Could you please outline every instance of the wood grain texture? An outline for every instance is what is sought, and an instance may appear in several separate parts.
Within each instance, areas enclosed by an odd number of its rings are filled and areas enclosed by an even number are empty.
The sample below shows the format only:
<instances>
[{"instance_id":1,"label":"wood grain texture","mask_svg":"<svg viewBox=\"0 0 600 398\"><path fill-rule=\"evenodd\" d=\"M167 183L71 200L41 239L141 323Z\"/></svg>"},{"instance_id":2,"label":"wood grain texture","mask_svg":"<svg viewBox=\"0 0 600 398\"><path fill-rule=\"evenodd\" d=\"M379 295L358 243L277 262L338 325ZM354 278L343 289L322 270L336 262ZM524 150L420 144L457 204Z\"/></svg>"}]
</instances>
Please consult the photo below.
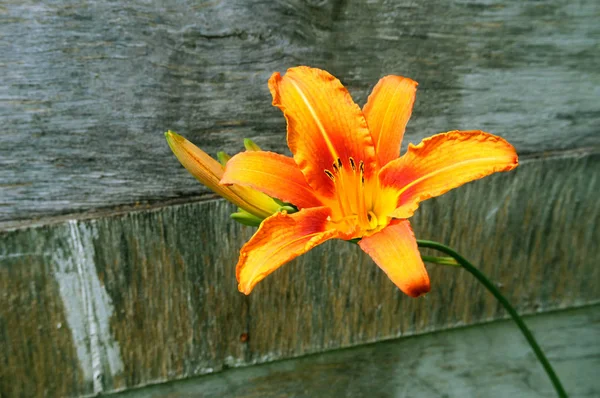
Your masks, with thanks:
<instances>
[{"instance_id":1,"label":"wood grain texture","mask_svg":"<svg viewBox=\"0 0 600 398\"><path fill-rule=\"evenodd\" d=\"M77 266L74 249L71 243L68 224L15 231L9 234L0 234L0 397L61 397L91 394L94 390L93 383L92 358L89 347L89 324L83 298L84 287Z\"/></svg>"},{"instance_id":2,"label":"wood grain texture","mask_svg":"<svg viewBox=\"0 0 600 398\"><path fill-rule=\"evenodd\" d=\"M385 342L242 369L232 369L218 374L117 394L118 398L144 398L259 397L263 398L288 397L349 397L408 398L471 397L504 398L509 396L535 398L556 396L550 382L523 337L512 322L506 321ZM600 381L596 375L600 360L600 306L527 317L526 321L544 348L571 397L597 397L600 393Z\"/></svg>"},{"instance_id":3,"label":"wood grain texture","mask_svg":"<svg viewBox=\"0 0 600 398\"><path fill-rule=\"evenodd\" d=\"M484 129L507 138L522 153L600 146L600 96L599 3L594 0L556 0L534 3L518 1L474 3L448 0L427 2L399 1L388 2L288 0L177 1L173 2L133 0L124 4L105 0L46 2L27 0L1 0L0 5L0 113L3 129L0 150L0 220L26 219L177 198L189 198L204 192L170 154L162 133L169 128L179 132L214 155L217 150L240 151L243 137L250 137L266 149L285 151L284 117L272 106L266 83L270 74L301 63L324 68L341 78L361 105L378 79L387 74L404 74L420 82L415 111L407 132L407 141L417 142L427 135L454 129Z\"/></svg>"},{"instance_id":4,"label":"wood grain texture","mask_svg":"<svg viewBox=\"0 0 600 398\"><path fill-rule=\"evenodd\" d=\"M178 205L87 220L68 220L48 225L8 229L0 233L0 364L0 395L65 396L112 391L214 372L222 369L270 361L506 317L502 309L469 275L456 269L430 265L432 292L422 299L412 299L401 294L386 277L355 245L339 241L329 242L285 266L261 282L248 298L237 292L234 269L239 249L254 231L227 220L233 207L220 200ZM600 153L583 153L528 160L513 172L495 175L465 186L438 199L425 202L412 220L417 237L438 240L455 247L499 284L521 313L529 313L596 303L600 300L600 270L597 266L600 216Z\"/></svg>"}]
</instances>

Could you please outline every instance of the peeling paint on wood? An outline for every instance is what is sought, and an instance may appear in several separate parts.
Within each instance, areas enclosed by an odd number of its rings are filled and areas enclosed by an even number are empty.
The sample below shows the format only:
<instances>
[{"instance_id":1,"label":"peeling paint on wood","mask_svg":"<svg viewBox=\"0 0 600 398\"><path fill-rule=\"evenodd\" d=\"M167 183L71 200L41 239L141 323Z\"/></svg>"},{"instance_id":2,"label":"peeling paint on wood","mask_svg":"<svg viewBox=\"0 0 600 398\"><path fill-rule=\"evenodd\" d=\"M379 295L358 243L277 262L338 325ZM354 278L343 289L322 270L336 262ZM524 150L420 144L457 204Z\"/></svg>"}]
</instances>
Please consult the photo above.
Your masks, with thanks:
<instances>
[{"instance_id":1,"label":"peeling paint on wood","mask_svg":"<svg viewBox=\"0 0 600 398\"><path fill-rule=\"evenodd\" d=\"M229 367L248 365L506 317L502 309L468 274L452 268L430 266L433 291L421 300L404 297L387 278L356 246L339 241L329 242L285 266L261 282L248 298L237 291L234 268L240 247L254 230L234 223L227 218L233 207L220 200L180 205L99 218L0 231L0 347L0 364L0 392L2 396L69 396L113 391L213 372ZM417 237L445 242L458 249L492 278L523 314L595 303L600 300L600 270L597 266L600 212L597 194L600 190L600 154L568 155L528 160L513 172L495 175L470 184L434 200L426 201L412 220ZM88 377L100 371L101 388ZM64 287L69 274L71 291Z\"/></svg>"},{"instance_id":2,"label":"peeling paint on wood","mask_svg":"<svg viewBox=\"0 0 600 398\"><path fill-rule=\"evenodd\" d=\"M61 290L67 290L66 294L61 294L67 314L77 313L77 318L84 319L85 332L72 327L73 332L82 335L78 345L78 352L86 350L85 355L79 358L81 362L90 364L83 369L90 369L94 374L86 374L86 380L92 380L95 394L103 391L102 381L103 371L102 355L106 355L106 364L111 375L122 373L123 366L118 345L111 337L109 326L110 319L113 313L113 307L111 301L99 279L94 262L93 253L94 249L92 241L94 233L93 226L80 225L74 220L68 221L70 252L55 261L59 266L65 263L74 268L78 283L60 278L58 273L56 274ZM72 285L79 286L78 292L67 291ZM89 346L80 347L82 341L89 342ZM74 341L78 340L74 334ZM76 299L80 302L71 302Z\"/></svg>"}]
</instances>

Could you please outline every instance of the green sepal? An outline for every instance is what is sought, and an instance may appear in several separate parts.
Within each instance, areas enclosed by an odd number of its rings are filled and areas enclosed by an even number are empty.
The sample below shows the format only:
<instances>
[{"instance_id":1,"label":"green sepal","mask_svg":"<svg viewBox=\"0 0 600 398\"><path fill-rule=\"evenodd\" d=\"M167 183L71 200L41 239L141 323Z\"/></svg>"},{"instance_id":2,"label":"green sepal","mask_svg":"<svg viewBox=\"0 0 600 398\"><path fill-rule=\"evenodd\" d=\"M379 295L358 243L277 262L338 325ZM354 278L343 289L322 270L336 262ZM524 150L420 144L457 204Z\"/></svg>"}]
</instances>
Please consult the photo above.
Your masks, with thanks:
<instances>
[{"instance_id":1,"label":"green sepal","mask_svg":"<svg viewBox=\"0 0 600 398\"><path fill-rule=\"evenodd\" d=\"M244 141L244 147L245 147L247 151L261 151L261 148L254 142L250 139L249 138L245 138Z\"/></svg>"},{"instance_id":2,"label":"green sepal","mask_svg":"<svg viewBox=\"0 0 600 398\"><path fill-rule=\"evenodd\" d=\"M225 167L231 156L226 153L222 151L218 151L220 152L217 152L217 157L222 166Z\"/></svg>"},{"instance_id":3,"label":"green sepal","mask_svg":"<svg viewBox=\"0 0 600 398\"><path fill-rule=\"evenodd\" d=\"M273 200L280 206L279 211L283 211L284 210L289 213L294 213L299 211L297 207L294 205L288 202L284 202L276 198L272 197Z\"/></svg>"},{"instance_id":4,"label":"green sepal","mask_svg":"<svg viewBox=\"0 0 600 398\"><path fill-rule=\"evenodd\" d=\"M278 199L273 197L272 199L278 204L281 206L284 206L289 205L291 204L282 201Z\"/></svg>"},{"instance_id":5,"label":"green sepal","mask_svg":"<svg viewBox=\"0 0 600 398\"><path fill-rule=\"evenodd\" d=\"M286 205L279 207L278 211L284 211L289 214L291 214L296 212L299 210L294 206L289 205Z\"/></svg>"},{"instance_id":6,"label":"green sepal","mask_svg":"<svg viewBox=\"0 0 600 398\"><path fill-rule=\"evenodd\" d=\"M232 213L230 216L232 219L244 225L249 226L257 227L261 224L262 220L256 216L238 207L238 212Z\"/></svg>"}]
</instances>

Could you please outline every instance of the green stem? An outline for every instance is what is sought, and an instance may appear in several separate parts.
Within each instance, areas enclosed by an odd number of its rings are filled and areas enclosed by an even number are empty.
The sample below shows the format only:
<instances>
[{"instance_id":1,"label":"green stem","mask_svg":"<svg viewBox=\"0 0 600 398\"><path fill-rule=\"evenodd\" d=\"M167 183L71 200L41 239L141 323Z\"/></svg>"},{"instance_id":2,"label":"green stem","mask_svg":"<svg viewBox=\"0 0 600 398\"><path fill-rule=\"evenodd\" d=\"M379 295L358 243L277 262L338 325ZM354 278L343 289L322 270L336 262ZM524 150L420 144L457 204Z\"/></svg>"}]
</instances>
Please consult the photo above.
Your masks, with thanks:
<instances>
[{"instance_id":1,"label":"green stem","mask_svg":"<svg viewBox=\"0 0 600 398\"><path fill-rule=\"evenodd\" d=\"M491 292L494 296L505 308L517 325L526 339L539 360L551 381L559 397L567 397L567 394L553 369L533 335L517 312L492 282L480 271L467 260L451 248L437 242L422 240L417 240L419 247L435 249L444 253L455 259L463 268L469 272Z\"/></svg>"}]
</instances>

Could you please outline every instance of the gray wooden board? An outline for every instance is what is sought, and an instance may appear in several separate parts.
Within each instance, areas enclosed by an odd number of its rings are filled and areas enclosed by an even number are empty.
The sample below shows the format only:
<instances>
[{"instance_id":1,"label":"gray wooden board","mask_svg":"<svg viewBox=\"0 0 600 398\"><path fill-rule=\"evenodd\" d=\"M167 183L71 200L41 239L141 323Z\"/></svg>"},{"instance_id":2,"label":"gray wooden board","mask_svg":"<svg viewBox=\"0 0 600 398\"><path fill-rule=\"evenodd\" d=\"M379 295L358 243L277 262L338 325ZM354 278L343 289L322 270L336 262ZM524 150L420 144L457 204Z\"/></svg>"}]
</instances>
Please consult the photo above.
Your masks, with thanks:
<instances>
[{"instance_id":1,"label":"gray wooden board","mask_svg":"<svg viewBox=\"0 0 600 398\"><path fill-rule=\"evenodd\" d=\"M254 232L227 219L233 207L220 199L85 219L57 220L53 223L6 229L0 233L0 396L72 396L106 392L194 376L233 367L254 364L506 317L501 307L470 275L452 267L430 266L432 292L419 300L404 296L357 246L341 241L328 242L270 275L247 297L237 292L234 269L239 248ZM467 185L437 199L424 202L412 221L417 237L442 241L456 248L492 278L523 314L595 303L600 300L599 236L600 210L600 153L573 153L569 156L542 157L525 162L512 172L498 174Z\"/></svg>"},{"instance_id":2,"label":"gray wooden board","mask_svg":"<svg viewBox=\"0 0 600 398\"><path fill-rule=\"evenodd\" d=\"M259 397L264 398L287 397L375 397L408 397L433 398L472 397L491 398L519 397L538 398L556 396L547 376L523 337L511 320L400 339L322 354L241 369L232 369L218 374L126 392L114 396L121 398ZM600 380L597 374L600 362L600 306L577 309L528 317L526 321L548 356L571 398L600 397Z\"/></svg>"},{"instance_id":3,"label":"gray wooden board","mask_svg":"<svg viewBox=\"0 0 600 398\"><path fill-rule=\"evenodd\" d=\"M422 137L453 129L484 129L505 137L515 144L521 154L600 145L600 23L600 3L596 0L554 0L534 3L517 0L499 2L429 1L385 1L379 2L318 0L142 1L115 2L106 0L66 1L0 0L0 118L3 126L0 150L0 220L28 219L116 206L192 197L205 191L180 166L166 145L162 132L173 128L214 155L217 150L240 151L243 137L251 137L268 150L285 151L285 122L279 111L271 107L266 83L270 74L301 63L324 68L339 76L361 105L380 76L400 73L420 82L415 111L407 132L407 141L418 142Z\"/></svg>"}]
</instances>

